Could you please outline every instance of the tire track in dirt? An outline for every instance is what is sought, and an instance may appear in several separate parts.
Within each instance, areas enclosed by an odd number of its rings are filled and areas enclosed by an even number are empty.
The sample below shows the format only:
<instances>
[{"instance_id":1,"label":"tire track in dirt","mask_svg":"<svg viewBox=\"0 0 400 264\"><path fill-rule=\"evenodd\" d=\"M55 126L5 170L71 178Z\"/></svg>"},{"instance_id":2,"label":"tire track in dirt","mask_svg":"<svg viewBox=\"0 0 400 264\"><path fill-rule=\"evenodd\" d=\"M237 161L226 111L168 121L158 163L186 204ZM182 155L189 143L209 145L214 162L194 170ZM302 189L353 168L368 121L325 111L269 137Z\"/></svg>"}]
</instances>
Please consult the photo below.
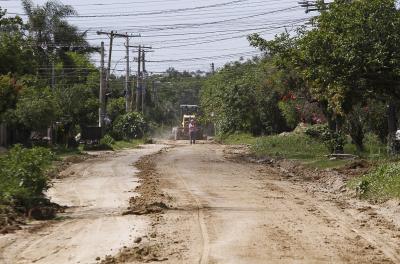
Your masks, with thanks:
<instances>
[{"instance_id":1,"label":"tire track in dirt","mask_svg":"<svg viewBox=\"0 0 400 264\"><path fill-rule=\"evenodd\" d=\"M195 194L193 194L189 187L183 178L183 177L178 174L179 179L185 187L187 191L190 195L193 200L196 204L197 210L197 218L199 225L203 244L202 249L202 253L199 262L199 264L207 264L210 250L210 242L208 233L206 225L204 218L204 213L202 204Z\"/></svg>"},{"instance_id":2,"label":"tire track in dirt","mask_svg":"<svg viewBox=\"0 0 400 264\"><path fill-rule=\"evenodd\" d=\"M269 181L268 184L273 185L275 190L285 194L286 197L294 201L297 200L304 206L309 207L312 213L321 217L326 217L328 223L333 222L340 226L343 230L340 232L344 235L353 233L357 235L365 241L369 248L371 246L373 247L370 249L381 250L384 255L394 263L400 263L400 257L398 245L379 234L379 230L375 228L367 232L354 227L357 226L357 220L352 217L332 204L331 206L326 206L330 203L324 203L323 207L317 201L327 197L320 197L313 201L308 199L294 185L290 186L287 182L277 181ZM297 193L297 196L291 193L286 191L293 188L293 193ZM374 235L371 235L372 231Z\"/></svg>"},{"instance_id":3,"label":"tire track in dirt","mask_svg":"<svg viewBox=\"0 0 400 264\"><path fill-rule=\"evenodd\" d=\"M361 222L346 210L342 210L329 195L321 194L314 195L305 191L302 186L288 180L268 166L229 161L223 158L222 152L223 146L213 145L200 145L176 148L158 158L157 165L161 188L174 199L174 206L166 210L165 220L159 229L169 235L166 241L179 241L187 248L176 258L170 258L166 263L231 263L350 263L399 263L396 253L398 246L392 245L393 239L386 241L387 236L380 234L382 226L372 227L370 231L357 228ZM178 247L171 245L172 250ZM380 250L386 246L388 250Z\"/></svg>"}]
</instances>

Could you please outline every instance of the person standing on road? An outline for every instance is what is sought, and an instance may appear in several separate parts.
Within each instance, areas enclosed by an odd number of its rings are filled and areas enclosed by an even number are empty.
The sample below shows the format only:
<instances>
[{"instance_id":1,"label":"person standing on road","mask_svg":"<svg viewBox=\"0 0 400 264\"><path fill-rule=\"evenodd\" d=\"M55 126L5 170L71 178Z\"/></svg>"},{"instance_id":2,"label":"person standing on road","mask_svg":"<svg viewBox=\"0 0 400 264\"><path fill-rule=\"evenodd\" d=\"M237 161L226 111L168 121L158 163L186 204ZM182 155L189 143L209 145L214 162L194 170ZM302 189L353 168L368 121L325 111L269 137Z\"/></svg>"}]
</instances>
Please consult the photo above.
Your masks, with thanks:
<instances>
[{"instance_id":1,"label":"person standing on road","mask_svg":"<svg viewBox=\"0 0 400 264\"><path fill-rule=\"evenodd\" d=\"M195 122L193 119L191 119L189 125L189 130L190 144L195 144L196 142L196 128L197 130Z\"/></svg>"}]
</instances>

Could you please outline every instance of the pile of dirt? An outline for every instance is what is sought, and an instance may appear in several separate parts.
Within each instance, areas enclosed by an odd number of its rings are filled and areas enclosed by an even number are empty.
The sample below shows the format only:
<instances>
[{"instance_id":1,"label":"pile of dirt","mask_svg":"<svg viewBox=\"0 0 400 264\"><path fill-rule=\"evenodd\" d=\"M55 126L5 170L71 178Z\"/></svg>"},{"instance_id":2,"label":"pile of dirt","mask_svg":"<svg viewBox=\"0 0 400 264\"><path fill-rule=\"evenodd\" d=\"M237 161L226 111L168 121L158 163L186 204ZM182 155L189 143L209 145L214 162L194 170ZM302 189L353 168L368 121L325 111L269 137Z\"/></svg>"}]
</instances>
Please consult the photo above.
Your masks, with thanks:
<instances>
[{"instance_id":1,"label":"pile of dirt","mask_svg":"<svg viewBox=\"0 0 400 264\"><path fill-rule=\"evenodd\" d=\"M349 179L363 175L367 173L372 168L372 164L364 160L355 160L343 167L338 169L320 169L307 167L295 161L283 159L277 159L265 156L261 157L254 156L247 145L237 145L235 146L227 146L224 150L224 157L231 160L235 160L235 162L248 162L267 165L270 167L275 169L277 173L281 175L282 178L303 184L308 191L312 192L316 192L320 191L326 193L343 193L347 191L346 183Z\"/></svg>"},{"instance_id":2,"label":"pile of dirt","mask_svg":"<svg viewBox=\"0 0 400 264\"><path fill-rule=\"evenodd\" d=\"M300 183L305 187L307 191L314 192L320 192L336 194L343 194L347 192L350 193L347 187L347 183L349 179L360 176L368 172L371 168L371 164L363 160L356 160L339 169L320 169L304 166L295 161L285 160L274 160L273 166L281 172L282 177Z\"/></svg>"},{"instance_id":3,"label":"pile of dirt","mask_svg":"<svg viewBox=\"0 0 400 264\"><path fill-rule=\"evenodd\" d=\"M149 229L150 236L141 237L134 239L135 246L131 247L125 247L115 256L107 256L99 263L104 264L111 264L137 262L150 262L165 261L169 259L161 256L161 252L165 253L164 245L159 243L156 238L160 236L157 231L157 225L163 224L162 214L167 210L173 208L168 204L172 204L172 198L164 194L161 190L159 178L159 175L156 170L155 160L157 160L157 156L168 150L164 149L157 153L144 157L134 164L140 171L137 175L141 184L134 191L140 195L130 199L130 205L127 211L122 214L125 215L148 215L151 219L152 224L150 231Z\"/></svg>"},{"instance_id":4,"label":"pile of dirt","mask_svg":"<svg viewBox=\"0 0 400 264\"><path fill-rule=\"evenodd\" d=\"M15 232L16 230L20 230L21 228L20 226L24 224L24 219L21 215L17 213L10 207L4 206L5 207L0 207L0 234L5 234Z\"/></svg>"},{"instance_id":5,"label":"pile of dirt","mask_svg":"<svg viewBox=\"0 0 400 264\"><path fill-rule=\"evenodd\" d=\"M144 215L148 214L161 213L165 210L171 208L167 203L171 201L171 198L167 197L159 188L153 188L159 185L159 176L156 171L155 156L161 152L157 153L157 154L145 157L135 163L135 166L141 171L137 174L141 184L135 189L135 192L141 194L136 197L132 197L130 201L130 206L126 212L124 212L124 215L130 214L137 215Z\"/></svg>"},{"instance_id":6,"label":"pile of dirt","mask_svg":"<svg viewBox=\"0 0 400 264\"><path fill-rule=\"evenodd\" d=\"M136 246L132 248L125 248L116 256L106 256L105 259L100 262L102 264L116 264L120 263L143 262L159 262L168 260L168 258L164 258L159 255L160 249L158 246L146 244L140 246Z\"/></svg>"},{"instance_id":7,"label":"pile of dirt","mask_svg":"<svg viewBox=\"0 0 400 264\"><path fill-rule=\"evenodd\" d=\"M349 178L356 177L367 174L372 168L373 166L374 165L365 160L359 159L361 160L356 160L348 164L341 168L335 170L338 171L340 173L347 175Z\"/></svg>"}]
</instances>

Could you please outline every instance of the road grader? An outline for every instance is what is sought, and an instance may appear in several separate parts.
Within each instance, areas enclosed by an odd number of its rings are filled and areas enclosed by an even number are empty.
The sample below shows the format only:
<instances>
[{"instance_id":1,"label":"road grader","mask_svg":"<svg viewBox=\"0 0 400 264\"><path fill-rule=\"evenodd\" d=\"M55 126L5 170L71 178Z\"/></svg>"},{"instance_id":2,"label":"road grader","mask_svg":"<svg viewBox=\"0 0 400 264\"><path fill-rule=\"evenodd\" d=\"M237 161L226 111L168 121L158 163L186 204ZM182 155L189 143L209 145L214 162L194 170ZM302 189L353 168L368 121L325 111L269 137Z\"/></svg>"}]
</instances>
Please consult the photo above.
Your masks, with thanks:
<instances>
[{"instance_id":1,"label":"road grader","mask_svg":"<svg viewBox=\"0 0 400 264\"><path fill-rule=\"evenodd\" d=\"M189 124L192 119L196 122L196 127L197 129L196 134L196 138L197 140L201 140L204 138L203 131L202 127L198 124L199 106L197 105L181 105L180 108L180 118L183 122L177 127L173 127L172 132L172 138L175 140L188 140L189 138Z\"/></svg>"}]
</instances>

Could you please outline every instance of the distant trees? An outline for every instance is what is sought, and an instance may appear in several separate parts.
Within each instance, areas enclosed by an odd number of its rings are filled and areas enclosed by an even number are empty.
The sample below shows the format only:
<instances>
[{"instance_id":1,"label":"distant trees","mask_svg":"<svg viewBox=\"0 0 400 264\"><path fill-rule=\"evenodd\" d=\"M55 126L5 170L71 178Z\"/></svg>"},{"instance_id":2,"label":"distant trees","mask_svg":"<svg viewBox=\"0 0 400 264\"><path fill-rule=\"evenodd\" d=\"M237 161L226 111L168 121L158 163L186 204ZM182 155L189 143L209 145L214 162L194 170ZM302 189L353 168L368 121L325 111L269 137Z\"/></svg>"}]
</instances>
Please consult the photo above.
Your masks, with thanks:
<instances>
[{"instance_id":1,"label":"distant trees","mask_svg":"<svg viewBox=\"0 0 400 264\"><path fill-rule=\"evenodd\" d=\"M267 75L264 69L267 65L266 61L252 60L243 63L237 62L228 64L214 75L209 77L205 83L201 92L201 103L206 120L212 122L216 123L217 129L220 133L228 133L237 131L250 132L256 134L278 132L284 131L287 127L277 104L280 98L272 83L265 82Z\"/></svg>"},{"instance_id":2,"label":"distant trees","mask_svg":"<svg viewBox=\"0 0 400 264\"><path fill-rule=\"evenodd\" d=\"M147 85L148 89L146 103L148 107L145 113L146 118L160 124L171 126L173 126L180 122L180 104L198 104L200 91L206 78L198 72L189 72L185 71L181 72L173 68L168 68L165 75L155 75L147 80Z\"/></svg>"}]
</instances>

